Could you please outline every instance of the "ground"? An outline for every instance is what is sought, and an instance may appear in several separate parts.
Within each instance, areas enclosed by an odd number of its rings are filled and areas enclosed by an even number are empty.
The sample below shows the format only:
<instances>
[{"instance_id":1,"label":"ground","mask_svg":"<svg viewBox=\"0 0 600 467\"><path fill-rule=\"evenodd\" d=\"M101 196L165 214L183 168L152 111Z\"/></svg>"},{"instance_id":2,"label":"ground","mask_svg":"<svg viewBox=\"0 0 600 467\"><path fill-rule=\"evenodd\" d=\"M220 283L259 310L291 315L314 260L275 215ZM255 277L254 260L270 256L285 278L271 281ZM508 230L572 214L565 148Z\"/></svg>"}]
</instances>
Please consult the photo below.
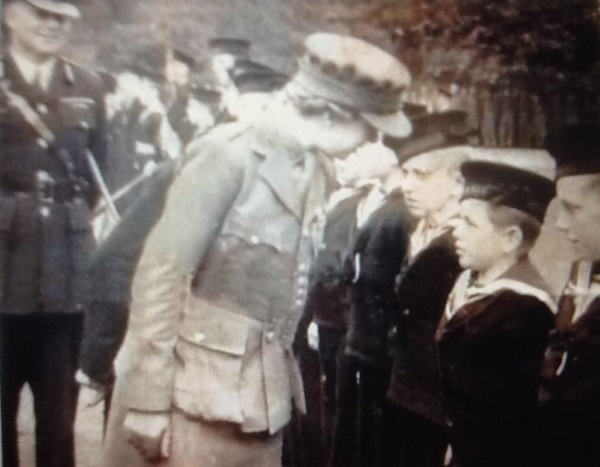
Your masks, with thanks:
<instances>
[{"instance_id":1,"label":"ground","mask_svg":"<svg viewBox=\"0 0 600 467\"><path fill-rule=\"evenodd\" d=\"M87 408L80 402L78 409L76 425L76 445L77 467L101 467L101 460L102 418L102 409L101 405L91 408ZM20 447L21 459L21 467L35 467L34 444L34 422L32 410L32 396L27 386L22 393L21 406L19 417Z\"/></svg>"}]
</instances>

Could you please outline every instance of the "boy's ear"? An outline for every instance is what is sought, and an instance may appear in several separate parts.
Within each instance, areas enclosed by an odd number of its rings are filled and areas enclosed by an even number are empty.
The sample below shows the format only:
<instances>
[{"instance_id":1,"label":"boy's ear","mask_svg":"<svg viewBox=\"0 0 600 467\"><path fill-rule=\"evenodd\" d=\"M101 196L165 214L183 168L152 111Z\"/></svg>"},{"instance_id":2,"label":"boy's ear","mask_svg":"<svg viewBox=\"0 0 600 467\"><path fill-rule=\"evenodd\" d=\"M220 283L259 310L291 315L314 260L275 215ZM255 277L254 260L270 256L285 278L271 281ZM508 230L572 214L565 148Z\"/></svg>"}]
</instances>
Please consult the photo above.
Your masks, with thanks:
<instances>
[{"instance_id":1,"label":"boy's ear","mask_svg":"<svg viewBox=\"0 0 600 467\"><path fill-rule=\"evenodd\" d=\"M518 226L514 225L509 227L505 228L503 238L502 246L505 253L510 253L518 250L522 245L524 239L522 230Z\"/></svg>"}]
</instances>

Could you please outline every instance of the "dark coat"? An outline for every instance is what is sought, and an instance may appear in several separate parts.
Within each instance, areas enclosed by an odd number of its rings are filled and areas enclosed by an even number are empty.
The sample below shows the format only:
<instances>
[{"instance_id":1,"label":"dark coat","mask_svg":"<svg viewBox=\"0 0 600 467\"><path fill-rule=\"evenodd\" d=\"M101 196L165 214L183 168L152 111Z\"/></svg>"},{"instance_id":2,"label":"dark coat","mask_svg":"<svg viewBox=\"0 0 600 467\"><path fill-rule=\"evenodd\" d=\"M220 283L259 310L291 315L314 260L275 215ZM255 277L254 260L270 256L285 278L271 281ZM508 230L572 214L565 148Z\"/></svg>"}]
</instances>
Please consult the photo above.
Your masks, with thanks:
<instances>
[{"instance_id":1,"label":"dark coat","mask_svg":"<svg viewBox=\"0 0 600 467\"><path fill-rule=\"evenodd\" d=\"M352 257L357 258L358 268L354 273L355 278L351 287L351 307L346 352L364 361L388 367L387 340L391 315L396 310L397 304L394 287L396 276L399 274L403 259L406 255L412 220L406 208L402 194L397 191L390 194L379 208L371 214L365 225L362 226L357 234L352 251Z\"/></svg>"},{"instance_id":2,"label":"dark coat","mask_svg":"<svg viewBox=\"0 0 600 467\"><path fill-rule=\"evenodd\" d=\"M390 343L394 358L391 381L388 396L391 401L409 410L439 423L444 423L445 419L441 404L441 386L435 336L448 296L461 269L454 248L451 232L447 232L432 241L430 245L414 257L411 262L405 261L399 279L397 291L399 303L394 317Z\"/></svg>"},{"instance_id":3,"label":"dark coat","mask_svg":"<svg viewBox=\"0 0 600 467\"><path fill-rule=\"evenodd\" d=\"M557 328L552 334L546 357L544 368L544 379L541 394L543 423L544 465L561 467L574 466L590 467L600 465L600 426L598 422L600 415L600 298L592 296L582 315L574 322L563 315L569 307L561 307L557 316Z\"/></svg>"},{"instance_id":4,"label":"dark coat","mask_svg":"<svg viewBox=\"0 0 600 467\"><path fill-rule=\"evenodd\" d=\"M438 334L440 361L443 385L444 404L450 420L450 434L455 462L460 467L531 466L537 414L537 397L542 361L553 319L549 306L538 297L521 293L517 290L501 289L469 300L457 310L453 316L441 326Z\"/></svg>"},{"instance_id":5,"label":"dark coat","mask_svg":"<svg viewBox=\"0 0 600 467\"><path fill-rule=\"evenodd\" d=\"M71 312L83 309L88 287L86 272L93 243L90 226L90 208L97 199L98 191L85 157L86 150L90 149L102 169L105 158L105 132L103 88L100 78L61 59L57 60L47 92L36 89L26 82L9 56L4 59L5 73L5 85L9 90L25 99L55 136L55 142L49 145L39 144L39 135L7 98L3 96L0 117L1 172L0 177L0 285L1 313L24 314L38 311L51 312ZM42 172L52 180L42 183L37 180Z\"/></svg>"},{"instance_id":6,"label":"dark coat","mask_svg":"<svg viewBox=\"0 0 600 467\"><path fill-rule=\"evenodd\" d=\"M566 358L563 371L558 375L553 375L545 384L551 399L558 399L572 411L591 419L598 420L600 413L600 298L595 298L587 308L583 315L562 332L554 332L549 346L550 352L555 352L561 355L566 352Z\"/></svg>"},{"instance_id":7,"label":"dark coat","mask_svg":"<svg viewBox=\"0 0 600 467\"><path fill-rule=\"evenodd\" d=\"M351 248L356 232L356 209L364 194L360 192L340 202L327 214L323 237L323 244L311 269L309 277L309 290L307 298L305 313L309 313L318 325L345 332L347 327L348 312L350 304L349 297L349 285L351 277L347 262L351 260Z\"/></svg>"}]
</instances>

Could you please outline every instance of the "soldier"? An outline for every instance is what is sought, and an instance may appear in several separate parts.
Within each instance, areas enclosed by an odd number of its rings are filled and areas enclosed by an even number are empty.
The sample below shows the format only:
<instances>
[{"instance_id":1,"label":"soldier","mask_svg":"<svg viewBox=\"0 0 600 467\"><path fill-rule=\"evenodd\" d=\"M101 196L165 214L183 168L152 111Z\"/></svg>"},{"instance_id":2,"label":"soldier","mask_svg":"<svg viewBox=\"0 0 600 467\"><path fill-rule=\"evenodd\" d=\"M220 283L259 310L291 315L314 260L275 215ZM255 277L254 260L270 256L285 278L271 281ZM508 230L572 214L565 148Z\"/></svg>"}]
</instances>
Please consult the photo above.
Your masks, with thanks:
<instances>
[{"instance_id":1,"label":"soldier","mask_svg":"<svg viewBox=\"0 0 600 467\"><path fill-rule=\"evenodd\" d=\"M559 308L544 367L544 383L541 393L544 415L544 450L546 454L543 465L560 467L573 466L589 467L600 465L600 430L598 422L600 418L600 330L600 287L598 279L598 262L600 258L600 217L598 209L600 170L600 124L584 123L565 126L549 134L546 139L546 147L557 163L557 178L556 185L559 210L556 226L565 233L572 246L579 264L574 265L572 278L565 288L559 303Z\"/></svg>"},{"instance_id":2,"label":"soldier","mask_svg":"<svg viewBox=\"0 0 600 467\"><path fill-rule=\"evenodd\" d=\"M4 465L10 467L18 466L16 420L21 390L26 382L33 392L36 423L36 456L38 465L66 467L74 464L73 432L78 390L74 380L83 312L88 291L86 268L93 244L90 227L90 209L96 201L98 192L86 152L91 151L101 167L104 162L105 135L103 85L99 77L71 63L58 55L66 44L73 20L81 15L78 8L71 1L35 0L15 0L5 4L4 19L9 35L4 65L5 76L2 85L0 207L0 326L1 332L2 449Z\"/></svg>"},{"instance_id":3,"label":"soldier","mask_svg":"<svg viewBox=\"0 0 600 467\"><path fill-rule=\"evenodd\" d=\"M292 399L301 411L304 401L298 368L291 347L304 304L309 263L318 246L322 228L321 209L330 187L331 158L343 157L374 136L375 128L404 137L410 130L410 124L400 109L400 95L410 79L407 71L395 58L362 40L322 32L306 38L306 53L294 78L264 114L264 118L233 133L207 136L197 157L187 165L170 189L162 216L146 240L134 281L129 329L117 361L117 381L108 425L105 462L107 466L124 465L133 466L161 460L164 465L281 466L281 432L291 417ZM343 72L351 67L355 74Z\"/></svg>"},{"instance_id":4,"label":"soldier","mask_svg":"<svg viewBox=\"0 0 600 467\"><path fill-rule=\"evenodd\" d=\"M475 160L464 163L460 170L466 181L459 214L453 233L460 265L466 269L459 277L451 293L436 336L439 354L444 405L448 415L453 466L476 467L532 466L538 464L534 461L537 420L537 394L544 351L552 323L555 306L547 285L529 259L529 253L539 234L548 204L554 196L554 187L551 179L529 170L526 165L513 166L501 156L517 153L524 163L538 159L553 168L553 161L545 151L533 150L494 150L498 159L494 162Z\"/></svg>"},{"instance_id":5,"label":"soldier","mask_svg":"<svg viewBox=\"0 0 600 467\"><path fill-rule=\"evenodd\" d=\"M386 413L395 427L402 433L398 438L395 447L407 466L435 467L441 465L446 447L445 417L441 407L440 383L435 346L435 333L448 295L461 269L454 249L451 226L458 213L458 204L462 191L462 181L458 167L470 156L470 148L463 145L470 130L465 125L466 114L455 111L445 115L414 141L408 140L405 149L407 155L402 164L404 174L401 188L410 213L417 218L417 225L410 237L408 249L399 275L397 288L398 304L391 317L391 350L393 357L388 398L392 403Z\"/></svg>"}]
</instances>

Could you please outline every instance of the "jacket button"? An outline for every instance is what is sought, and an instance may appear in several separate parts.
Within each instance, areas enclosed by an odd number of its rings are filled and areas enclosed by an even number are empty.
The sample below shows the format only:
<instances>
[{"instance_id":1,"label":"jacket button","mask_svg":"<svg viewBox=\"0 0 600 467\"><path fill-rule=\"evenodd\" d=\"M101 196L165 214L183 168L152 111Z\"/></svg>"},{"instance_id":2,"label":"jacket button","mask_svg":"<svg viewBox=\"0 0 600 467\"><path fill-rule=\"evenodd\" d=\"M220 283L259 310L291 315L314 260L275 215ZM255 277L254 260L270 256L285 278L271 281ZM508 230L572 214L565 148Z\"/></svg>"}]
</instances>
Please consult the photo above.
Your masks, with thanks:
<instances>
[{"instance_id":1,"label":"jacket button","mask_svg":"<svg viewBox=\"0 0 600 467\"><path fill-rule=\"evenodd\" d=\"M303 300L300 298L299 298L295 301L295 305L299 307L303 305Z\"/></svg>"},{"instance_id":2,"label":"jacket button","mask_svg":"<svg viewBox=\"0 0 600 467\"><path fill-rule=\"evenodd\" d=\"M275 337L275 333L272 331L270 331L266 333L265 338L268 343L274 342L273 341Z\"/></svg>"},{"instance_id":3,"label":"jacket button","mask_svg":"<svg viewBox=\"0 0 600 467\"><path fill-rule=\"evenodd\" d=\"M41 103L38 103L36 106L37 111L41 114L43 115L47 114L49 109L48 108L45 104Z\"/></svg>"},{"instance_id":4,"label":"jacket button","mask_svg":"<svg viewBox=\"0 0 600 467\"><path fill-rule=\"evenodd\" d=\"M50 213L50 209L46 206L42 206L39 210L40 215L45 218L49 217Z\"/></svg>"},{"instance_id":5,"label":"jacket button","mask_svg":"<svg viewBox=\"0 0 600 467\"><path fill-rule=\"evenodd\" d=\"M409 309L405 309L403 312L404 316L408 316L410 314L410 310Z\"/></svg>"}]
</instances>

